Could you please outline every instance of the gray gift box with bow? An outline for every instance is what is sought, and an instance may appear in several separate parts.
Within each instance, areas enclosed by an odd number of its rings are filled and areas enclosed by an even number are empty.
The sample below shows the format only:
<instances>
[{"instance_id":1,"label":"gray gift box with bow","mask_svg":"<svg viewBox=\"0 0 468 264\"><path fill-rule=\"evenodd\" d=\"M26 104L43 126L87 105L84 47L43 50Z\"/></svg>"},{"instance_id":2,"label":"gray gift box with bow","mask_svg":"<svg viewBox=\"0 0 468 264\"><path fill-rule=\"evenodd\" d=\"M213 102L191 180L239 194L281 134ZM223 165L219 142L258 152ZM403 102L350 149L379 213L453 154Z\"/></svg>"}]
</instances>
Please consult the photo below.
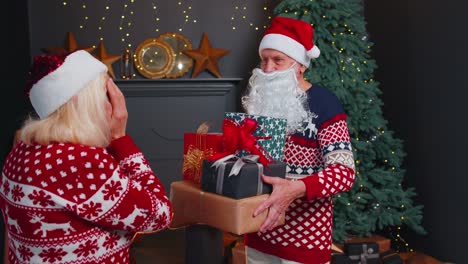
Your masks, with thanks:
<instances>
[{"instance_id":1,"label":"gray gift box with bow","mask_svg":"<svg viewBox=\"0 0 468 264\"><path fill-rule=\"evenodd\" d=\"M380 264L379 245L376 243L344 243L344 251L347 256L351 259L352 263L361 264Z\"/></svg>"},{"instance_id":2,"label":"gray gift box with bow","mask_svg":"<svg viewBox=\"0 0 468 264\"><path fill-rule=\"evenodd\" d=\"M201 188L203 191L215 193L235 199L240 199L262 194L268 194L272 192L272 186L263 182L260 175L264 174L270 176L285 178L286 170L286 164L282 162L277 162L271 163L265 166L257 162L258 156L253 155L242 157L237 157L234 154L213 162L206 160L203 161L201 182Z\"/></svg>"}]
</instances>

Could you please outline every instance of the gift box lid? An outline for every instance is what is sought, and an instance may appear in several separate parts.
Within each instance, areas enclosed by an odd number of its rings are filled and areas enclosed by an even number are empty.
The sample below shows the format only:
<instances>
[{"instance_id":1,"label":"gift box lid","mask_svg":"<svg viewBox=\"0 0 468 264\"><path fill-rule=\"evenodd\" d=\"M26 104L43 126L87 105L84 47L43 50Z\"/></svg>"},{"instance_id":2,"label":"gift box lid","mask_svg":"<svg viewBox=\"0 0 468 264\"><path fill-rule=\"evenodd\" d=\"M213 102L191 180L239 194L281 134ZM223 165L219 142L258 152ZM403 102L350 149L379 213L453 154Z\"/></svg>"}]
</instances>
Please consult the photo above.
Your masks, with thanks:
<instances>
[{"instance_id":1,"label":"gift box lid","mask_svg":"<svg viewBox=\"0 0 468 264\"><path fill-rule=\"evenodd\" d=\"M390 239L387 238L379 235L370 235L372 236L362 237L352 237L346 240L345 243L372 243L370 242L377 243L379 246L379 253L381 253L387 251L391 249L391 243ZM335 244L338 249L344 250L344 245L342 244L337 244L339 243Z\"/></svg>"},{"instance_id":2,"label":"gift box lid","mask_svg":"<svg viewBox=\"0 0 468 264\"><path fill-rule=\"evenodd\" d=\"M272 186L262 181L261 176L264 175L275 177L285 178L286 170L286 164L282 162L278 162L272 163L265 167L258 163L244 163L238 173L233 175L230 174L234 165L237 160L229 160L221 163L219 167L213 166L215 163L205 160L202 167L201 186L200 184L202 190L219 194L235 199L239 199L262 194L268 194L272 192Z\"/></svg>"},{"instance_id":3,"label":"gift box lid","mask_svg":"<svg viewBox=\"0 0 468 264\"><path fill-rule=\"evenodd\" d=\"M353 264L353 263L350 258L346 255L341 253L333 253L332 255L331 264Z\"/></svg>"},{"instance_id":4,"label":"gift box lid","mask_svg":"<svg viewBox=\"0 0 468 264\"><path fill-rule=\"evenodd\" d=\"M345 243L344 246L344 251L347 256L353 261L359 261L355 263L361 263L363 259L364 261L365 259L368 264L380 263L379 254L379 245L376 243L370 242L372 243Z\"/></svg>"},{"instance_id":5,"label":"gift box lid","mask_svg":"<svg viewBox=\"0 0 468 264\"><path fill-rule=\"evenodd\" d=\"M363 253L370 254L374 254L379 253L379 246L377 243L371 242L364 242L360 243L345 243L344 246L344 250L345 254L350 255L359 255Z\"/></svg>"}]
</instances>

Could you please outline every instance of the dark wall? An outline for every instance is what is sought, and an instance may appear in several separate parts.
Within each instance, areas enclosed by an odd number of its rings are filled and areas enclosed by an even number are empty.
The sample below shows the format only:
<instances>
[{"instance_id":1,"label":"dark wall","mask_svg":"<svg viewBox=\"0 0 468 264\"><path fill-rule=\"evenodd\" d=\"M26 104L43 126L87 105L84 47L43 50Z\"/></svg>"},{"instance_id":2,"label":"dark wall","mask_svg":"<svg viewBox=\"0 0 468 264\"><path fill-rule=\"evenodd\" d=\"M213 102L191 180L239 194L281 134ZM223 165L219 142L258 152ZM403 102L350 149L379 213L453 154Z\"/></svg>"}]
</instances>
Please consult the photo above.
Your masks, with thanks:
<instances>
[{"instance_id":1,"label":"dark wall","mask_svg":"<svg viewBox=\"0 0 468 264\"><path fill-rule=\"evenodd\" d=\"M9 68L5 70L2 80L2 93L0 105L1 107L2 119L0 133L0 167L3 167L3 162L11 146L13 138L14 132L21 124L22 118L27 111L29 106L24 99L22 87L24 83L24 77L30 62L27 11L27 1L20 0L16 1L8 1L6 8L10 14L16 17L27 18L25 19L16 19L13 23L8 23L5 42L9 45L3 49L4 62L8 63L3 66ZM4 235L4 231L3 217L0 217L0 261L3 261Z\"/></svg>"},{"instance_id":2,"label":"dark wall","mask_svg":"<svg viewBox=\"0 0 468 264\"><path fill-rule=\"evenodd\" d=\"M376 75L383 91L384 111L392 129L404 140L407 154L405 165L407 171L406 184L416 188L418 202L424 205L424 215L423 224L429 235L422 236L409 232L405 237L412 248L425 252L441 260L457 263L467 263L466 244L468 215L466 210L464 188L468 183L465 165L467 142L464 138L468 127L466 120L466 100L468 93L466 78L468 72L467 59L468 37L466 31L468 3L463 1L394 0L396 1L365 1L365 9L370 35L370 40L374 42L373 55L379 66Z\"/></svg>"},{"instance_id":3,"label":"dark wall","mask_svg":"<svg viewBox=\"0 0 468 264\"><path fill-rule=\"evenodd\" d=\"M20 124L22 120L21 116L29 109L29 104L23 94L23 87L25 78L25 74L29 68L30 60L28 25L27 1L10 1L7 8L15 17L23 17L27 19L19 19L14 22L9 24L6 35L9 38L4 41L9 43L3 54L5 62L9 62L3 66L8 67L2 82L1 108L3 113L2 120L2 125L0 130L1 154L0 163L5 158L13 140L13 132Z\"/></svg>"},{"instance_id":4,"label":"dark wall","mask_svg":"<svg viewBox=\"0 0 468 264\"><path fill-rule=\"evenodd\" d=\"M35 55L41 53L41 48L57 46L62 46L67 32L73 32L79 45L84 46L98 45L101 37L109 54L120 54L123 50L126 43L132 44L133 49L146 39L155 37L165 32L177 32L182 34L191 41L194 49L198 49L203 32L206 32L213 48L227 49L231 52L218 61L219 67L222 77L229 78L245 77L258 62L257 46L264 26L269 24L268 16L272 10L263 10L264 6L272 7L277 0L253 1L188 0L180 1L136 1L132 4L128 1L68 1L65 7L61 1L52 1L30 1L31 53ZM196 78L213 78L214 76L205 71ZM113 64L115 73L119 72L118 63ZM190 71L182 78L190 78ZM82 3L86 3L86 9L82 8ZM122 7L124 3L128 4L127 8ZM121 42L122 38L126 38L126 42ZM129 21L133 25L127 27ZM129 37L125 37L126 33L130 33ZM152 9L154 3L157 9ZM118 30L120 25L124 30ZM185 22L186 15L189 21ZM132 16L129 11L134 11ZM159 32L154 31L159 28Z\"/></svg>"}]
</instances>

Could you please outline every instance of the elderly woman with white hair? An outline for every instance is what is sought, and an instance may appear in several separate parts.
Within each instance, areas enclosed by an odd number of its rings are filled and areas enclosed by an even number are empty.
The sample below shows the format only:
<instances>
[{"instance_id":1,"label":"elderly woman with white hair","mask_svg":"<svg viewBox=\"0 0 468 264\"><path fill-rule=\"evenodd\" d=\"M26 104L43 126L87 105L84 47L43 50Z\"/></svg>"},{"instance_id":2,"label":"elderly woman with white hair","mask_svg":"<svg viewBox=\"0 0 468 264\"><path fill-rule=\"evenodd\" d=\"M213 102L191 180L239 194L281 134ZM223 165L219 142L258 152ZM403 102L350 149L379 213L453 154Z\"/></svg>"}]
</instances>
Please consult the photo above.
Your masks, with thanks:
<instances>
[{"instance_id":1,"label":"elderly woman with white hair","mask_svg":"<svg viewBox=\"0 0 468 264\"><path fill-rule=\"evenodd\" d=\"M168 227L173 215L172 206L161 183L153 172L144 156L126 132L128 114L123 94L108 75L106 66L87 52L80 50L69 54L59 55L43 55L35 57L32 68L29 73L27 86L30 100L38 116L27 120L21 129L17 143L5 160L0 185L0 205L8 235L9 263L130 263L129 251L134 235L139 232L154 232Z\"/></svg>"}]
</instances>

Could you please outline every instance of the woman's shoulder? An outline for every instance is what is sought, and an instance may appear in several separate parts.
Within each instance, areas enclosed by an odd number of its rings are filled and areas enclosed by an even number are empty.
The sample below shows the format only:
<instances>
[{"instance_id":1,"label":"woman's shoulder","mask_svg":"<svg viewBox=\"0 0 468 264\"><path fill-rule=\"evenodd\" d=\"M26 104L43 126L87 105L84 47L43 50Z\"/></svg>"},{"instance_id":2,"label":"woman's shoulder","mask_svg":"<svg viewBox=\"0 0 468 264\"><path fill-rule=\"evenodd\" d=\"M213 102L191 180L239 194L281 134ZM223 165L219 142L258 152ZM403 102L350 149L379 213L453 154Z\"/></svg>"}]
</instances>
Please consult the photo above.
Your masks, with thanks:
<instances>
[{"instance_id":1,"label":"woman's shoulder","mask_svg":"<svg viewBox=\"0 0 468 264\"><path fill-rule=\"evenodd\" d=\"M104 159L108 160L113 158L112 157L105 148L101 147L94 146L90 146L81 144L58 142L52 142L45 146L31 146L32 149L36 149L36 151L41 153L37 154L45 157L54 157L55 159L59 158L64 161L75 162L80 162L91 161L95 160L100 161Z\"/></svg>"}]
</instances>

